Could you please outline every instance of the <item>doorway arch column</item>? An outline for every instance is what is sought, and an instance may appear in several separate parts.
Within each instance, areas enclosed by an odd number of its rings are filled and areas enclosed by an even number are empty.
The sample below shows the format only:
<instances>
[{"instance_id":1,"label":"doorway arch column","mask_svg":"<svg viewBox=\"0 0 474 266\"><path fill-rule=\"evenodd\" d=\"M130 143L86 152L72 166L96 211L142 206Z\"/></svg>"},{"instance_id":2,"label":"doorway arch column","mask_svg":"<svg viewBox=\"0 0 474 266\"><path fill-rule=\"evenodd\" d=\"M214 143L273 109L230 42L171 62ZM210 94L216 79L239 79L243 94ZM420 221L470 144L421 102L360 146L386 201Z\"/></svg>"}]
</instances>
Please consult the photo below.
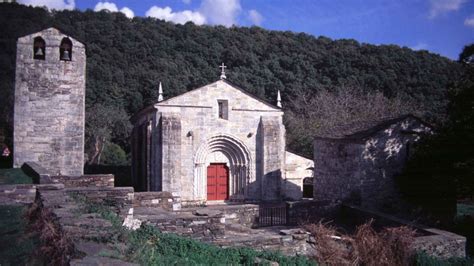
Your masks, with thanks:
<instances>
[{"instance_id":1,"label":"doorway arch column","mask_svg":"<svg viewBox=\"0 0 474 266\"><path fill-rule=\"evenodd\" d=\"M251 155L246 145L237 138L228 134L219 134L211 137L203 144L199 147L194 157L194 169L193 192L193 198L196 200L207 200L207 166L211 163L209 160L210 154L218 152L222 154L227 158L228 166L230 171L229 176L229 199L245 199L248 194L248 187L250 183L255 181Z\"/></svg>"}]
</instances>

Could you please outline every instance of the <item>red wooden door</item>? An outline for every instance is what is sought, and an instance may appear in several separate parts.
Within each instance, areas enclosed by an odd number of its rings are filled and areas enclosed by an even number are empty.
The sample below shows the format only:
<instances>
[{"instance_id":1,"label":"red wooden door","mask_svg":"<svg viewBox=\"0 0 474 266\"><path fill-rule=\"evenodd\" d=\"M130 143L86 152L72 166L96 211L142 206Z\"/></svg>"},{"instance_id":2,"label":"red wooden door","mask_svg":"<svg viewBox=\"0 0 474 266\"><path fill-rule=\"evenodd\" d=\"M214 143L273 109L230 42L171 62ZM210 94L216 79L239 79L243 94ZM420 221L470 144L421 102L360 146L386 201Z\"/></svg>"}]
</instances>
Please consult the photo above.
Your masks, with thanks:
<instances>
[{"instance_id":1,"label":"red wooden door","mask_svg":"<svg viewBox=\"0 0 474 266\"><path fill-rule=\"evenodd\" d=\"M207 200L224 200L228 199L228 169L225 164L211 164L207 169Z\"/></svg>"}]
</instances>

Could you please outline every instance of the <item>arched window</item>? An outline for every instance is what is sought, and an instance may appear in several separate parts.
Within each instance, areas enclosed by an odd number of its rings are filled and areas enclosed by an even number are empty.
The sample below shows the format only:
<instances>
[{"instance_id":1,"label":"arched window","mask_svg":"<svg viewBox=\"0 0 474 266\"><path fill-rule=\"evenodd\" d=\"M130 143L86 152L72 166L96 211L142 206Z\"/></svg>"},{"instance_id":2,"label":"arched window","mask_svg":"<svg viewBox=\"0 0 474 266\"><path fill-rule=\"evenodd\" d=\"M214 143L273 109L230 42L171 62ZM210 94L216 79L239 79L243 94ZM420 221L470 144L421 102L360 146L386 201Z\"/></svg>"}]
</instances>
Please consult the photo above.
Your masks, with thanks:
<instances>
[{"instance_id":1,"label":"arched window","mask_svg":"<svg viewBox=\"0 0 474 266\"><path fill-rule=\"evenodd\" d=\"M39 37L35 37L34 39L33 52L33 57L34 59L45 60L45 42L43 38Z\"/></svg>"},{"instance_id":2,"label":"arched window","mask_svg":"<svg viewBox=\"0 0 474 266\"><path fill-rule=\"evenodd\" d=\"M62 39L60 46L60 60L67 61L71 61L72 59L72 43L70 39L66 37Z\"/></svg>"}]
</instances>

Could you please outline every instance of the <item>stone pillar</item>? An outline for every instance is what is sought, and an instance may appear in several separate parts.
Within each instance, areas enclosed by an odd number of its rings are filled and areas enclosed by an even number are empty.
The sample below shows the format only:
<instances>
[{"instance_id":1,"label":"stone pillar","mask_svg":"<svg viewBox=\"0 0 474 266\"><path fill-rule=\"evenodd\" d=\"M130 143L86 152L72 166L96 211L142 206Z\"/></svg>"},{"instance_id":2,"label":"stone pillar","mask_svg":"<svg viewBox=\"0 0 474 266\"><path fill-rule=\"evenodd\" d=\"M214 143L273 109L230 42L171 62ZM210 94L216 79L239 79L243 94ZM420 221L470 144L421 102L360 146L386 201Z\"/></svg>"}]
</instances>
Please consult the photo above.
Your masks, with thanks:
<instances>
[{"instance_id":1,"label":"stone pillar","mask_svg":"<svg viewBox=\"0 0 474 266\"><path fill-rule=\"evenodd\" d=\"M150 191L162 191L162 171L161 173L162 165L162 140L161 113L155 112L153 116L151 127L152 127L151 139L150 162Z\"/></svg>"},{"instance_id":2,"label":"stone pillar","mask_svg":"<svg viewBox=\"0 0 474 266\"><path fill-rule=\"evenodd\" d=\"M18 39L17 44L16 72L15 83L14 128L14 167L20 167L24 162L33 161L55 174L59 173L70 176L78 176L83 174L84 160L85 93L86 54L84 45L53 28L49 28L40 32L25 36ZM64 61L60 59L60 45L63 38L69 39L72 44L71 60ZM35 38L44 40L44 58L38 58L33 55Z\"/></svg>"},{"instance_id":3,"label":"stone pillar","mask_svg":"<svg viewBox=\"0 0 474 266\"><path fill-rule=\"evenodd\" d=\"M284 153L285 149L284 134L284 129L281 123L281 117L274 116L268 117L261 116L258 135L258 150L260 151L258 155L261 158L258 158L260 173L261 200L266 201L275 201L281 199L281 184L283 177L282 168L284 164Z\"/></svg>"},{"instance_id":4,"label":"stone pillar","mask_svg":"<svg viewBox=\"0 0 474 266\"><path fill-rule=\"evenodd\" d=\"M161 169L162 191L174 192L179 194L181 190L181 118L179 113L161 113L161 140L162 160Z\"/></svg>"}]
</instances>

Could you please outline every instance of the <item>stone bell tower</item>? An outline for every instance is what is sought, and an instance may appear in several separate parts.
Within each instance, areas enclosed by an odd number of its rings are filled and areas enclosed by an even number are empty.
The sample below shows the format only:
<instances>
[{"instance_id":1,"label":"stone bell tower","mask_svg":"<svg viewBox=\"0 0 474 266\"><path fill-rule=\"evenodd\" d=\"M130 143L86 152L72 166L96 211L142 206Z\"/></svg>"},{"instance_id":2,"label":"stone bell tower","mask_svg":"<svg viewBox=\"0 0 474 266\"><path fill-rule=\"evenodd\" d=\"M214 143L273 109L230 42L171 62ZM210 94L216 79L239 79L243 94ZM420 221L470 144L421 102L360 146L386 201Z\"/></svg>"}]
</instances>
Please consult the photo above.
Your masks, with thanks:
<instances>
[{"instance_id":1,"label":"stone bell tower","mask_svg":"<svg viewBox=\"0 0 474 266\"><path fill-rule=\"evenodd\" d=\"M14 167L20 167L24 162L33 161L56 174L75 176L83 174L84 156L85 99L85 80L86 62L85 45L53 28L49 28L42 31L17 39L16 75L15 81L14 132Z\"/></svg>"}]
</instances>

